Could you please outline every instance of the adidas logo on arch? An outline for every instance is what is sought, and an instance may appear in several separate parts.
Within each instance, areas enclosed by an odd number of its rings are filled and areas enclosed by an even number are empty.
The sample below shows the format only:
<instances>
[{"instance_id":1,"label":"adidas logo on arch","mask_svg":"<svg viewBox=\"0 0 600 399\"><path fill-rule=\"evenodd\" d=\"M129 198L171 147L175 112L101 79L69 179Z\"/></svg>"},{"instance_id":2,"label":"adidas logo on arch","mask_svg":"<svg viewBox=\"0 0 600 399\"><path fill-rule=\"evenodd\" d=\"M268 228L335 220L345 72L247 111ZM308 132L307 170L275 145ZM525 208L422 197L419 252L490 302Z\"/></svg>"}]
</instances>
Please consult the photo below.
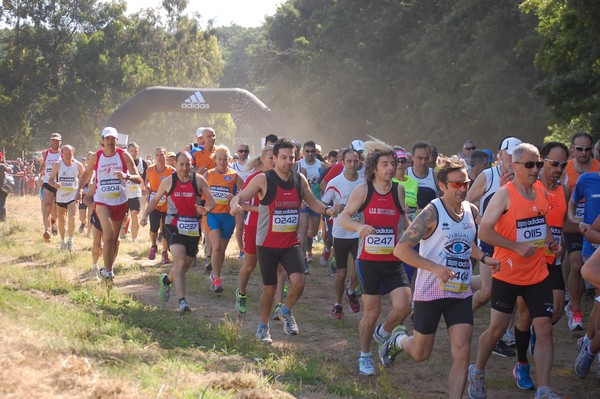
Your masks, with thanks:
<instances>
[{"instance_id":1,"label":"adidas logo on arch","mask_svg":"<svg viewBox=\"0 0 600 399\"><path fill-rule=\"evenodd\" d=\"M200 91L197 91L189 97L181 104L181 108L188 109L209 109L210 107L209 103L207 103Z\"/></svg>"}]
</instances>

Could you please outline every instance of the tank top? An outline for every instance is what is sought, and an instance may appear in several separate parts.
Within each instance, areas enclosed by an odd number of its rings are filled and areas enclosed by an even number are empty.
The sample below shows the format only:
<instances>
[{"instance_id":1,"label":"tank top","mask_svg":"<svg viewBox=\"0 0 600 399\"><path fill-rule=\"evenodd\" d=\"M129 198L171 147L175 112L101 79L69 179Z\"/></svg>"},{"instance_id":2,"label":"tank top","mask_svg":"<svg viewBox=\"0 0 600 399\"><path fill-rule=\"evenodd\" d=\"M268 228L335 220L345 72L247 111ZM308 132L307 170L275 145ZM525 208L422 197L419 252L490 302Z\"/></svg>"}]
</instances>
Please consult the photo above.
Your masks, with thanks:
<instances>
[{"instance_id":1,"label":"tank top","mask_svg":"<svg viewBox=\"0 0 600 399\"><path fill-rule=\"evenodd\" d=\"M428 172L426 176L422 178L417 177L414 173L412 167L407 168L407 175L417 181L418 185L417 200L418 206L421 210L430 202L437 197L437 187L434 178L434 173L432 168L428 168Z\"/></svg>"},{"instance_id":2,"label":"tank top","mask_svg":"<svg viewBox=\"0 0 600 399\"><path fill-rule=\"evenodd\" d=\"M274 170L264 172L267 179L267 189L265 194L259 205L258 224L256 242L257 245L271 248L288 248L294 246L299 245L298 232L299 213L301 202L301 179L298 173L291 172L290 177L285 181L280 178Z\"/></svg>"},{"instance_id":3,"label":"tank top","mask_svg":"<svg viewBox=\"0 0 600 399\"><path fill-rule=\"evenodd\" d=\"M518 242L534 244L537 248L533 256L526 258L511 250L497 246L494 250L494 257L501 262L500 270L493 277L505 282L516 285L532 285L540 282L548 276L545 254L546 224L546 216L549 205L542 188L538 186L533 186L536 196L535 200L524 199L512 182L508 182L505 186L509 196L510 203L509 208L499 219L495 227L496 232L507 239Z\"/></svg>"},{"instance_id":4,"label":"tank top","mask_svg":"<svg viewBox=\"0 0 600 399\"><path fill-rule=\"evenodd\" d=\"M355 187L364 183L364 179L357 177L357 179L353 181L348 180L343 173L334 178L329 182L323 195L322 200L325 204L333 203L333 205L341 205L346 206L349 197ZM345 239L355 239L359 237L358 232L344 229L339 223L340 218L333 218L332 235L334 238ZM352 215L353 220L359 220L359 214Z\"/></svg>"},{"instance_id":5,"label":"tank top","mask_svg":"<svg viewBox=\"0 0 600 399\"><path fill-rule=\"evenodd\" d=\"M62 159L59 162L59 166L57 180L61 185L60 189L57 190L56 197L56 203L68 203L75 200L77 194L77 190L79 186L79 167L80 163L76 160L73 160L72 166L67 166Z\"/></svg>"},{"instance_id":6,"label":"tank top","mask_svg":"<svg viewBox=\"0 0 600 399\"><path fill-rule=\"evenodd\" d=\"M418 204L417 202L418 186L418 182L413 178L405 175L406 179L403 181L396 178L392 178L392 181L402 185L405 190L405 201L408 219L412 222L415 218Z\"/></svg>"},{"instance_id":7,"label":"tank top","mask_svg":"<svg viewBox=\"0 0 600 399\"><path fill-rule=\"evenodd\" d=\"M435 230L429 237L420 241L419 254L423 257L437 264L450 268L454 273L454 278L450 279L444 284L433 272L418 268L413 299L417 301L429 301L446 298L464 299L472 295L471 284L472 265L470 259L472 246L476 236L476 229L474 217L471 210L471 204L467 201L463 201L462 206L464 213L461 221L456 221L450 216L441 199L437 198L431 202L437 210L438 220Z\"/></svg>"},{"instance_id":8,"label":"tank top","mask_svg":"<svg viewBox=\"0 0 600 399\"><path fill-rule=\"evenodd\" d=\"M238 162L240 161L237 161L233 163L232 162L231 167L234 171L235 170L242 180L244 183L248 177L254 173L254 170L250 168L249 162L248 161L243 165Z\"/></svg>"},{"instance_id":9,"label":"tank top","mask_svg":"<svg viewBox=\"0 0 600 399\"><path fill-rule=\"evenodd\" d=\"M200 237L199 220L196 208L196 201L199 196L198 190L192 179L195 179L196 175L192 173L192 178L185 182L179 180L176 172L172 172L172 177L173 185L167 196L167 213L165 223L176 227L179 234L194 237Z\"/></svg>"},{"instance_id":10,"label":"tank top","mask_svg":"<svg viewBox=\"0 0 600 399\"><path fill-rule=\"evenodd\" d=\"M372 182L367 182L368 191L366 199L364 203L359 209L359 222L374 227L375 232L365 237L359 238L358 259L363 260L386 262L399 262L399 259L393 254L393 250L398 240L402 221L401 217L403 212L400 206L397 192L398 188L398 184L393 182L389 191L384 194L379 194L375 189Z\"/></svg>"},{"instance_id":11,"label":"tank top","mask_svg":"<svg viewBox=\"0 0 600 399\"><path fill-rule=\"evenodd\" d=\"M142 188L141 183L135 183L130 180L126 180L127 195L128 199L141 198L142 194ZM144 164L142 159L138 157L138 159L134 161L138 170L139 175L143 177L145 173Z\"/></svg>"},{"instance_id":12,"label":"tank top","mask_svg":"<svg viewBox=\"0 0 600 399\"><path fill-rule=\"evenodd\" d=\"M554 241L560 244L562 233L562 227L564 223L564 218L567 211L567 205L563 185L559 184L556 189L552 191L545 187L542 182L538 180L535 184L547 192L548 207L548 211L546 215L546 221L550 228ZM545 251L546 263L551 264L561 265L561 259L556 257L553 251L546 247Z\"/></svg>"},{"instance_id":13,"label":"tank top","mask_svg":"<svg viewBox=\"0 0 600 399\"><path fill-rule=\"evenodd\" d=\"M564 176L564 184L568 185L572 194L574 192L574 188L579 178L580 174L575 170L574 163L573 159L569 160L565 169ZM584 210L585 206L584 203L584 199L578 203L575 212L575 217L574 217L577 222L582 222L584 218ZM591 162L591 166L588 172L595 172L599 170L599 161L592 158L590 162Z\"/></svg>"},{"instance_id":14,"label":"tank top","mask_svg":"<svg viewBox=\"0 0 600 399\"><path fill-rule=\"evenodd\" d=\"M115 175L115 171L122 171L127 173L127 167L124 160L122 148L116 148L116 153L109 157L104 155L103 150L99 150L96 154L97 160L95 167L97 188L94 197L95 204L110 206L120 205L127 202L127 198L125 184L125 180L118 179Z\"/></svg>"},{"instance_id":15,"label":"tank top","mask_svg":"<svg viewBox=\"0 0 600 399\"><path fill-rule=\"evenodd\" d=\"M486 178L486 187L484 193L480 199L479 207L481 216L483 215L488 204L492 197L495 193L500 187L500 182L501 176L500 167L501 166L497 165L484 170L483 172Z\"/></svg>"},{"instance_id":16,"label":"tank top","mask_svg":"<svg viewBox=\"0 0 600 399\"><path fill-rule=\"evenodd\" d=\"M174 168L168 165L165 165L165 169L159 173L157 170L157 164L150 166L147 170L147 181L150 187L150 191L148 195L148 201L152 200L162 181L172 175L175 170ZM166 195L163 195L157 204L155 209L161 212L167 212Z\"/></svg>"},{"instance_id":17,"label":"tank top","mask_svg":"<svg viewBox=\"0 0 600 399\"><path fill-rule=\"evenodd\" d=\"M51 152L51 149L47 149L46 152L45 162L44 167L44 172L43 183L48 183L49 178L51 174L52 169L54 165L55 164L60 161L62 157L61 154L61 150L56 153Z\"/></svg>"},{"instance_id":18,"label":"tank top","mask_svg":"<svg viewBox=\"0 0 600 399\"><path fill-rule=\"evenodd\" d=\"M216 168L208 170L206 179L212 195L215 201L215 206L210 212L214 214L222 214L224 213L229 214L230 210L229 199L227 198L229 194L235 194L237 190L236 184L237 176L237 172L229 167L225 172L221 172Z\"/></svg>"},{"instance_id":19,"label":"tank top","mask_svg":"<svg viewBox=\"0 0 600 399\"><path fill-rule=\"evenodd\" d=\"M245 228L249 228L256 229L258 222L258 212L252 211L247 212L244 221ZM242 188L242 190L246 187L253 178L258 175L263 173L263 171L259 171L250 175L246 180ZM260 201L258 194L246 202L250 205L258 206Z\"/></svg>"},{"instance_id":20,"label":"tank top","mask_svg":"<svg viewBox=\"0 0 600 399\"><path fill-rule=\"evenodd\" d=\"M322 171L322 163L316 158L312 165L309 165L304 158L299 161L300 167L303 167L306 171L307 174L306 177L308 181L308 184L316 198L321 199L320 186L318 182Z\"/></svg>"}]
</instances>

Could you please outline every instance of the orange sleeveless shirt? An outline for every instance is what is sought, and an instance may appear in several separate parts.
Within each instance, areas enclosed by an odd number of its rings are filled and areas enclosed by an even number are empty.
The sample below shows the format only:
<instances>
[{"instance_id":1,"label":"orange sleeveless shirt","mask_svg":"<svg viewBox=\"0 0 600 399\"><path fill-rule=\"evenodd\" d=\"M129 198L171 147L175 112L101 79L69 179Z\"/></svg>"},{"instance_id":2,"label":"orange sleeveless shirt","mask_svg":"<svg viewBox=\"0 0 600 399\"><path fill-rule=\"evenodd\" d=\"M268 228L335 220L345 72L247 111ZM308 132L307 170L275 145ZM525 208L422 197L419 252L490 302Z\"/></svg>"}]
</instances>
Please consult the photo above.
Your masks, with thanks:
<instances>
[{"instance_id":1,"label":"orange sleeveless shirt","mask_svg":"<svg viewBox=\"0 0 600 399\"><path fill-rule=\"evenodd\" d=\"M215 201L215 206L211 211L211 213L225 213L229 214L230 210L229 200L227 198L228 193L235 194L235 188L237 177L237 173L234 169L228 168L226 172L220 173L216 167L208 171L206 179L212 195Z\"/></svg>"},{"instance_id":2,"label":"orange sleeveless shirt","mask_svg":"<svg viewBox=\"0 0 600 399\"><path fill-rule=\"evenodd\" d=\"M161 182L166 178L172 175L175 170L172 166L166 165L165 169L160 173L157 172L156 167L158 165L153 165L147 168L146 179L150 187L150 191L148 201L150 201L159 187ZM158 203L155 209L161 212L167 212L168 206L166 200L166 196L163 196Z\"/></svg>"},{"instance_id":3,"label":"orange sleeveless shirt","mask_svg":"<svg viewBox=\"0 0 600 399\"><path fill-rule=\"evenodd\" d=\"M500 272L495 273L493 277L510 284L519 285L532 285L540 282L548 276L545 254L545 241L547 232L546 217L549 205L545 195L545 190L535 185L533 186L536 196L535 201L528 200L522 196L511 181L504 186L508 193L510 202L509 208L499 219L495 227L497 233L510 240L523 243L529 243L538 247L533 256L526 258L511 250L497 246L495 246L494 257L501 262Z\"/></svg>"}]
</instances>

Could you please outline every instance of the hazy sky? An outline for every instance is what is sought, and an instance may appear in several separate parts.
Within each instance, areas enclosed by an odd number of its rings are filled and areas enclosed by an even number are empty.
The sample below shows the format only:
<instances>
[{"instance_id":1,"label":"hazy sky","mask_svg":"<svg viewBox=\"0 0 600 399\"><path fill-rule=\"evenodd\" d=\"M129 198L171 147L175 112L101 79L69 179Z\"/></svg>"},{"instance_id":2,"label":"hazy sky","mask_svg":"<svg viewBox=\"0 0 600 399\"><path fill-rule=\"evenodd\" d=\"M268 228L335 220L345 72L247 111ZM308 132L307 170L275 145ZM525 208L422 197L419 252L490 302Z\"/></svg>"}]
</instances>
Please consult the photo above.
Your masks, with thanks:
<instances>
[{"instance_id":1,"label":"hazy sky","mask_svg":"<svg viewBox=\"0 0 600 399\"><path fill-rule=\"evenodd\" d=\"M262 24L266 15L272 15L276 12L277 6L281 4L284 0L190 0L186 11L190 13L195 12L200 12L202 23L206 23L210 19L214 19L214 26L228 26L232 23L246 27L256 27ZM160 6L162 2L161 0L127 0L128 8L129 11L135 12L143 8L154 8Z\"/></svg>"}]
</instances>

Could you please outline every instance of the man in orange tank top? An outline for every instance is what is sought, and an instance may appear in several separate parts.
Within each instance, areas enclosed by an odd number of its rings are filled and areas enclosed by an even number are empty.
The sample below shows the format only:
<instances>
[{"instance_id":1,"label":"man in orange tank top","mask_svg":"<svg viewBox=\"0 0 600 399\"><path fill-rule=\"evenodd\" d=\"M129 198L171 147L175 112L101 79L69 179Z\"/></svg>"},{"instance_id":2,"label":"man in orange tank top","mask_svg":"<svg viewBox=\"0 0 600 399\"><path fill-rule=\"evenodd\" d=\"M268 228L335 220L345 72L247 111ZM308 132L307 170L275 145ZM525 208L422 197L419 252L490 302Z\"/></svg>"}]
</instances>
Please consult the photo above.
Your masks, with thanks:
<instances>
[{"instance_id":1,"label":"man in orange tank top","mask_svg":"<svg viewBox=\"0 0 600 399\"><path fill-rule=\"evenodd\" d=\"M561 246L554 241L549 227L546 222L546 215L549 206L544 189L534 185L537 180L540 169L544 164L536 147L530 144L525 143L517 146L512 153L512 167L515 174L513 181L500 188L491 200L481 222L479 236L481 240L495 246L493 257L501 262L500 270L493 274L491 298L491 312L490 327L479 337L476 363L470 366L468 372L468 388L469 396L474 399L483 399L487 397L484 369L497 341L501 338L510 322L518 295L523 297L531 316L537 339L534 356L536 367L537 390L535 398L550 397L559 397L548 387L553 358L552 318L553 304L552 286L544 254L546 247L557 253Z\"/></svg>"},{"instance_id":2,"label":"man in orange tank top","mask_svg":"<svg viewBox=\"0 0 600 399\"><path fill-rule=\"evenodd\" d=\"M573 232L565 232L564 236L569 259L570 269L567 280L567 287L571 299L565 308L565 312L567 316L568 327L572 331L584 329L583 320L583 313L581 310L581 301L583 293L582 289L583 285L581 274L581 268L583 264L582 252L583 236L577 231ZM578 132L573 135L570 148L572 159L568 161L565 171L562 178L562 182L573 192L575 186L580 175L584 173L598 171L599 169L599 162L592 157L593 139L589 133L583 132ZM580 201L577 205L574 215L575 222L579 223L583 221L584 207L584 203Z\"/></svg>"}]
</instances>

